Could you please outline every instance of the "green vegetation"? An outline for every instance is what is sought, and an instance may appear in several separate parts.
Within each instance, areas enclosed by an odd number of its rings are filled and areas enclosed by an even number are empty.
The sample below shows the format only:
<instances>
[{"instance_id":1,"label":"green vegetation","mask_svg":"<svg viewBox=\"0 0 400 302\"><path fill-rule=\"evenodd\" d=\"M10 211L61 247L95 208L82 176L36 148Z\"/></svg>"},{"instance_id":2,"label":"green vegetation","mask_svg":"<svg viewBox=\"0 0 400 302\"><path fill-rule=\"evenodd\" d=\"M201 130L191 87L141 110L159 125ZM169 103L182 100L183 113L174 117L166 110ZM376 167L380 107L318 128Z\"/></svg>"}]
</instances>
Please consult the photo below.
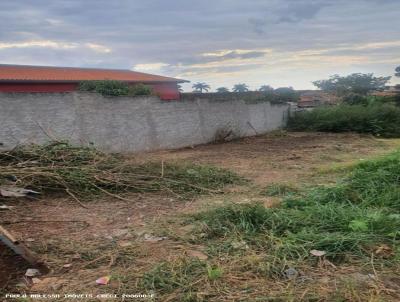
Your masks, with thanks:
<instances>
[{"instance_id":1,"label":"green vegetation","mask_svg":"<svg viewBox=\"0 0 400 302\"><path fill-rule=\"evenodd\" d=\"M152 94L152 90L151 87L148 86L143 84L136 84L138 85L130 86L129 89L129 95L134 96L141 96L150 95Z\"/></svg>"},{"instance_id":2,"label":"green vegetation","mask_svg":"<svg viewBox=\"0 0 400 302\"><path fill-rule=\"evenodd\" d=\"M233 92L245 92L249 91L249 89L248 85L243 83L238 83L240 84L235 84L233 88L232 89Z\"/></svg>"},{"instance_id":3,"label":"green vegetation","mask_svg":"<svg viewBox=\"0 0 400 302\"><path fill-rule=\"evenodd\" d=\"M385 85L389 81L391 77L376 77L371 73L365 74L359 73L355 73L347 76L340 76L336 74L325 80L321 80L313 82L315 86L324 91L335 94L339 96L345 96L349 94L354 94L365 95L369 92L375 90L379 90L384 89Z\"/></svg>"},{"instance_id":4,"label":"green vegetation","mask_svg":"<svg viewBox=\"0 0 400 302\"><path fill-rule=\"evenodd\" d=\"M386 137L400 137L400 108L390 103L385 103L381 104L374 104L365 106L361 105L349 105L343 104L333 107L323 107L317 108L311 111L299 112L289 119L288 128L293 130L306 131L346 132L351 131L362 133L370 133L374 135Z\"/></svg>"},{"instance_id":5,"label":"green vegetation","mask_svg":"<svg viewBox=\"0 0 400 302\"><path fill-rule=\"evenodd\" d=\"M170 262L162 262L158 264L152 269L144 274L139 285L144 291L153 291L160 295L173 292L176 298L176 301L206 301L198 298L202 296L207 296L207 293L203 293L199 290L207 283L213 283L220 279L223 275L223 270L217 266L208 264L195 258L180 258Z\"/></svg>"},{"instance_id":6,"label":"green vegetation","mask_svg":"<svg viewBox=\"0 0 400 302\"><path fill-rule=\"evenodd\" d=\"M209 278L210 274L214 277L215 273L213 272L209 273L206 263L202 261L194 259L178 259L177 261L171 262L163 262L157 265L143 276L140 286L147 291L151 290L157 292L157 294L163 294L178 290L177 296L180 298L179 301L196 301L195 296L198 285L197 281L201 280L206 281L206 278Z\"/></svg>"},{"instance_id":7,"label":"green vegetation","mask_svg":"<svg viewBox=\"0 0 400 302\"><path fill-rule=\"evenodd\" d=\"M302 196L291 196L284 198L282 205L276 208L266 208L260 204L228 204L194 215L194 219L199 222L202 227L199 232L205 234L198 240L207 240L211 246L218 245L221 239L225 242L240 239L251 245L253 249L265 251L278 267L284 268L287 261L294 263L306 260L310 261L318 259L310 254L310 250L317 250L326 252L325 257L335 262L350 261L355 258L369 257L373 255L388 264L400 261L400 187L400 151L376 160L367 161L357 165L349 175L333 186L318 187L310 190Z\"/></svg>"},{"instance_id":8,"label":"green vegetation","mask_svg":"<svg viewBox=\"0 0 400 302\"><path fill-rule=\"evenodd\" d=\"M310 112L300 112L291 117L288 125L289 129L302 130L340 132L353 131L361 133L370 133L374 135L388 137L400 137L400 97L396 96L388 97L367 95L370 92L376 90L383 90L390 77L376 77L372 74L363 74L357 73L343 77L336 75L330 77L330 79L313 82L314 85L326 92L335 94L341 98L342 102L339 106L333 107L324 107L318 108Z\"/></svg>"},{"instance_id":9,"label":"green vegetation","mask_svg":"<svg viewBox=\"0 0 400 302\"><path fill-rule=\"evenodd\" d=\"M203 93L203 89L206 92L208 92L210 88L211 87L207 84L203 82L200 82L193 84L192 88L194 89L194 92L201 93Z\"/></svg>"},{"instance_id":10,"label":"green vegetation","mask_svg":"<svg viewBox=\"0 0 400 302\"><path fill-rule=\"evenodd\" d=\"M96 92L105 96L131 96L148 95L152 95L152 90L150 87L143 84L139 84L131 86L124 82L111 80L106 80L102 81L84 81L80 83L79 88L80 91L85 91Z\"/></svg>"},{"instance_id":11,"label":"green vegetation","mask_svg":"<svg viewBox=\"0 0 400 302\"><path fill-rule=\"evenodd\" d=\"M349 105L361 105L365 106L378 105L390 104L395 105L400 107L400 96L371 96L373 95L365 96L357 94L349 94L342 98L342 102Z\"/></svg>"},{"instance_id":12,"label":"green vegetation","mask_svg":"<svg viewBox=\"0 0 400 302\"><path fill-rule=\"evenodd\" d=\"M273 91L276 96L277 96L279 100L287 102L296 102L299 98L299 93L296 91L291 87L282 87L278 88Z\"/></svg>"},{"instance_id":13,"label":"green vegetation","mask_svg":"<svg viewBox=\"0 0 400 302\"><path fill-rule=\"evenodd\" d=\"M0 152L0 183L5 182L9 179L16 179L19 186L23 186L43 192L64 192L81 197L89 198L93 194L105 193L105 194L129 192L154 192L161 191L181 197L188 197L203 193L219 193L225 185L244 182L242 178L231 172L226 170L209 166L189 164L150 162L143 164L134 163L117 154L105 154L91 147L76 147L64 142L53 142L42 146L37 145L21 146L10 151Z\"/></svg>"},{"instance_id":14,"label":"green vegetation","mask_svg":"<svg viewBox=\"0 0 400 302\"><path fill-rule=\"evenodd\" d=\"M259 89L258 91L267 92L273 92L274 90L274 88L272 86L268 85L262 85Z\"/></svg>"},{"instance_id":15,"label":"green vegetation","mask_svg":"<svg viewBox=\"0 0 400 302\"><path fill-rule=\"evenodd\" d=\"M283 196L291 194L294 194L298 192L297 188L288 184L283 184L275 183L267 186L261 193L262 195L271 196Z\"/></svg>"},{"instance_id":16,"label":"green vegetation","mask_svg":"<svg viewBox=\"0 0 400 302\"><path fill-rule=\"evenodd\" d=\"M209 265L207 268L207 271L208 279L212 281L215 280L220 279L223 274L223 272L221 268L217 267L213 267Z\"/></svg>"},{"instance_id":17,"label":"green vegetation","mask_svg":"<svg viewBox=\"0 0 400 302\"><path fill-rule=\"evenodd\" d=\"M225 93L229 92L229 89L225 87L220 87L216 89L216 92L219 93Z\"/></svg>"}]
</instances>

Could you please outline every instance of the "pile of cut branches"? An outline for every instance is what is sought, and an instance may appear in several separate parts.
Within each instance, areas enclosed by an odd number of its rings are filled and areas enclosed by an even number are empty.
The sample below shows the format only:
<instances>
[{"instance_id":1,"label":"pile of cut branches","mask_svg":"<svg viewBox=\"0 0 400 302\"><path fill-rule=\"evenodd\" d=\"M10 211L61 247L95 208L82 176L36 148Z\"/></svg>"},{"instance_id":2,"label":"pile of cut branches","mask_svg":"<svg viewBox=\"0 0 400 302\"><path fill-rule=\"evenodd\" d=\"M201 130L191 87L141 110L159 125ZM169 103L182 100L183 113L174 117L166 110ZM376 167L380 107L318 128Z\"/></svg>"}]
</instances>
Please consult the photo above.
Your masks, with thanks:
<instances>
[{"instance_id":1,"label":"pile of cut branches","mask_svg":"<svg viewBox=\"0 0 400 302\"><path fill-rule=\"evenodd\" d=\"M97 194L108 194L124 199L118 194L126 192L154 192L161 191L185 198L204 193L219 193L226 184L242 183L243 179L230 171L209 166L173 163L153 162L142 164L135 163L121 155L115 154L106 154L91 147L75 147L66 142L52 142L45 145L30 145L18 147L10 151L0 152L0 184L11 183L44 193L60 192L67 193L74 197L81 198L89 198Z\"/></svg>"}]
</instances>

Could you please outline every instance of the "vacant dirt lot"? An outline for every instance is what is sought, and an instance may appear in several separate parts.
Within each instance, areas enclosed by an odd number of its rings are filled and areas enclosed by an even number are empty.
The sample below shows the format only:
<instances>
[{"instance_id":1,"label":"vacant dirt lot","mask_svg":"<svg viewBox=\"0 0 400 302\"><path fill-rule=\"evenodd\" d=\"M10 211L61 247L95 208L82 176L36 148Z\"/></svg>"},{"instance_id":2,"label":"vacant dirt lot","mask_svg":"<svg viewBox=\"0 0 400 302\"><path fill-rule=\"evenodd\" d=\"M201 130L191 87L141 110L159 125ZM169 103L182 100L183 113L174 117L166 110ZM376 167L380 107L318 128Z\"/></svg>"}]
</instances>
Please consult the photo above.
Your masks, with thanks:
<instances>
[{"instance_id":1,"label":"vacant dirt lot","mask_svg":"<svg viewBox=\"0 0 400 302\"><path fill-rule=\"evenodd\" d=\"M42 281L28 288L21 280L26 265L20 265L19 275L12 266L10 257L3 258L0 269L7 265L13 273L7 278L1 278L2 292L71 293L89 293L94 295L102 293L129 294L144 293L140 283L143 274L162 261L173 263L179 259L195 257L225 264L227 259L209 259L205 247L190 239L191 226L183 226L181 222L185 214L195 212L210 205L226 201L243 202L260 202L270 206L279 202L279 197L269 197L259 193L270 184L282 183L299 188L316 184L334 182L339 174L354 163L391 151L400 146L400 140L387 140L353 134L299 133L276 132L266 135L220 144L206 145L179 150L154 152L129 156L127 160L171 162L182 161L213 165L231 170L248 179L249 183L245 185L226 187L224 194L211 194L185 201L174 195L146 194L125 194L122 200L107 195L87 203L88 209L82 208L69 196L49 196L36 200L2 200L2 204L15 206L12 210L0 212L0 220L11 231L41 256L50 269L50 274L39 277ZM398 279L390 275L371 285L359 268L351 266L305 268L314 282L298 284L285 280L279 282L265 279L248 272L231 270L227 265L225 278L215 282L205 282L202 291L213 294L204 301L254 301L255 297L260 297L261 301L328 301L326 297L338 290L343 291L347 301L385 301L399 293ZM179 301L174 291L154 293L156 301ZM112 276L110 284L103 286L96 285L95 280L106 275ZM256 255L245 255L248 265L257 259ZM344 279L343 288L337 288L337 282ZM271 296L283 298L279 300L268 300ZM95 297L79 301L98 301ZM255 288L251 294L244 289ZM202 301L198 298L189 301Z\"/></svg>"}]
</instances>

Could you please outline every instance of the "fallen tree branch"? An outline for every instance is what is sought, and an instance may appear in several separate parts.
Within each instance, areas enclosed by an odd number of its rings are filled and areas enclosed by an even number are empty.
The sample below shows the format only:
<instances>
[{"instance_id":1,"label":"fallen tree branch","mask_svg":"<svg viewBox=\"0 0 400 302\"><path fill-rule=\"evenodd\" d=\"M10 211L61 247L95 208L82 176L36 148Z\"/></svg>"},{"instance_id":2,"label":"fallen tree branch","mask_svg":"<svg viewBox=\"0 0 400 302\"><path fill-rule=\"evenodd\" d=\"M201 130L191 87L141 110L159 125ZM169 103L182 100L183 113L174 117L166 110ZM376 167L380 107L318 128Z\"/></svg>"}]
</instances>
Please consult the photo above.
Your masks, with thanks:
<instances>
[{"instance_id":1,"label":"fallen tree branch","mask_svg":"<svg viewBox=\"0 0 400 302\"><path fill-rule=\"evenodd\" d=\"M134 202L134 201L120 196L116 194L114 194L94 184L91 184L99 190L108 195L124 201L133 202Z\"/></svg>"}]
</instances>

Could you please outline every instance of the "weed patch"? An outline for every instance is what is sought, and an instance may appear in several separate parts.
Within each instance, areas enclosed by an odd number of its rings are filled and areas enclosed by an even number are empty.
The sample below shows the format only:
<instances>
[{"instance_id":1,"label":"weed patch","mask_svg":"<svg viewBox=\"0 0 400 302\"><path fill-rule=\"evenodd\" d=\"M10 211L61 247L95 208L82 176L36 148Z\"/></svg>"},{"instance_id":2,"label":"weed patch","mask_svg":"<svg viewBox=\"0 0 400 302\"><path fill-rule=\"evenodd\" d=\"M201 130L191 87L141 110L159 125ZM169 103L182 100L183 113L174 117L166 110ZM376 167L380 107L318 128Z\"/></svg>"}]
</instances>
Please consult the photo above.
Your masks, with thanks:
<instances>
[{"instance_id":1,"label":"weed patch","mask_svg":"<svg viewBox=\"0 0 400 302\"><path fill-rule=\"evenodd\" d=\"M290 195L298 193L298 189L288 184L287 184L274 183L269 185L263 190L262 190L261 194L267 196L277 196L281 197L286 195Z\"/></svg>"},{"instance_id":2,"label":"weed patch","mask_svg":"<svg viewBox=\"0 0 400 302\"><path fill-rule=\"evenodd\" d=\"M379 258L378 248L384 246L391 250L392 261L396 261L396 255L400 240L399 190L400 178L400 151L380 159L364 162L356 166L350 174L335 186L314 188L301 197L287 197L279 208L267 208L259 204L229 204L194 215L195 220L200 221L202 228L200 232L206 234L206 240L216 241L234 236L242 238L254 248L266 251L270 254L277 255L280 261L313 259L309 252L314 249L325 251L328 258L338 262L343 261L356 257L361 258L370 256L375 253Z\"/></svg>"},{"instance_id":3,"label":"weed patch","mask_svg":"<svg viewBox=\"0 0 400 302\"><path fill-rule=\"evenodd\" d=\"M208 277L217 278L219 277L218 272L212 270L212 268L208 269L206 263L199 260L191 259L180 259L171 263L164 262L160 263L142 277L140 284L140 287L148 291L154 291L160 294L164 294L172 292L176 293L176 298L180 301L197 301L196 296L198 285L201 282L207 282Z\"/></svg>"},{"instance_id":4,"label":"weed patch","mask_svg":"<svg viewBox=\"0 0 400 302\"><path fill-rule=\"evenodd\" d=\"M388 104L378 104L366 106L360 105L347 105L343 104L335 107L325 107L317 108L311 111L299 112L289 119L288 128L293 130L308 131L344 132L352 131L362 133L370 133L377 136L390 137L400 137L400 108L394 105Z\"/></svg>"}]
</instances>

